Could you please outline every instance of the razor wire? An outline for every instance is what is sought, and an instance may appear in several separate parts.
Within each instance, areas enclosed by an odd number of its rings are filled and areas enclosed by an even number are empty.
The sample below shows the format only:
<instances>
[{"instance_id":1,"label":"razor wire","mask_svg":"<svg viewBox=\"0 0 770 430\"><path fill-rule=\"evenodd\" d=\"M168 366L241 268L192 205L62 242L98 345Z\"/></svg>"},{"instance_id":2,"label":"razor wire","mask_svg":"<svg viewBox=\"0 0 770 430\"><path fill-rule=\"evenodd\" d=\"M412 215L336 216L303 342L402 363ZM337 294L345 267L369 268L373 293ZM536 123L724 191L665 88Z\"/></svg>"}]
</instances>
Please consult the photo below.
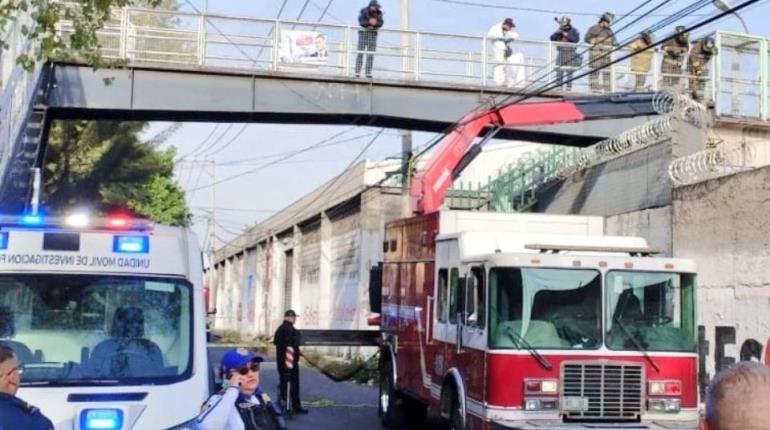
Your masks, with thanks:
<instances>
[{"instance_id":1,"label":"razor wire","mask_svg":"<svg viewBox=\"0 0 770 430\"><path fill-rule=\"evenodd\" d=\"M753 144L743 144L733 148L719 148L702 151L674 160L669 166L668 172L671 180L676 186L687 185L747 170L753 167L749 164L755 159L756 152Z\"/></svg>"}]
</instances>

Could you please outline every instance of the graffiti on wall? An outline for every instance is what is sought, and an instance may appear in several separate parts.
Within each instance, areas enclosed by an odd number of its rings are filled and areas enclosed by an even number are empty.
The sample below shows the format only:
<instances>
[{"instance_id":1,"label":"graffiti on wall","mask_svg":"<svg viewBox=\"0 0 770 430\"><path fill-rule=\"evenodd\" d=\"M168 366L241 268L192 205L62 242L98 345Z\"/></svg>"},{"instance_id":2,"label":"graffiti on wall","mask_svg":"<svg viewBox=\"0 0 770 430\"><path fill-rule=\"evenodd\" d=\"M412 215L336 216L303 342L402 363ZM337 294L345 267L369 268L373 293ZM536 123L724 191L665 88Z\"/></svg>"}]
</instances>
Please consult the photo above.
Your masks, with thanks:
<instances>
[{"instance_id":1,"label":"graffiti on wall","mask_svg":"<svg viewBox=\"0 0 770 430\"><path fill-rule=\"evenodd\" d=\"M770 365L770 337L764 340L764 345L758 340L751 338L741 340L738 357L731 356L727 351L730 345L739 345L736 335L736 328L732 326L714 326L711 339L705 326L698 326L699 348L699 383L701 398L705 395L706 388L713 375L707 369L707 358L713 358L714 374L739 361L758 361ZM713 349L713 355L708 357L712 340L714 342Z\"/></svg>"}]
</instances>

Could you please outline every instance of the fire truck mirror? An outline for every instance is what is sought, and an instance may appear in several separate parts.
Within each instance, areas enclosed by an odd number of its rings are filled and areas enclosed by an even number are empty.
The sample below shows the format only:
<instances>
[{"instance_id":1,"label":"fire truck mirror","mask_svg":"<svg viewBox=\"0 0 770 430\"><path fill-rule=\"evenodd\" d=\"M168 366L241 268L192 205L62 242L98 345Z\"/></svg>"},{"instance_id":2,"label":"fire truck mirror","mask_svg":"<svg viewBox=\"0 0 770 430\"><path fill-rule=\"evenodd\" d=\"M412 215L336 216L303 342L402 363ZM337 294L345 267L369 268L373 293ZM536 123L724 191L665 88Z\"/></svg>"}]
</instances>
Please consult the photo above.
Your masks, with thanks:
<instances>
[{"instance_id":1,"label":"fire truck mirror","mask_svg":"<svg viewBox=\"0 0 770 430\"><path fill-rule=\"evenodd\" d=\"M370 311L374 313L381 313L382 291L382 263L380 262L377 266L373 266L370 268L369 287L369 293Z\"/></svg>"}]
</instances>

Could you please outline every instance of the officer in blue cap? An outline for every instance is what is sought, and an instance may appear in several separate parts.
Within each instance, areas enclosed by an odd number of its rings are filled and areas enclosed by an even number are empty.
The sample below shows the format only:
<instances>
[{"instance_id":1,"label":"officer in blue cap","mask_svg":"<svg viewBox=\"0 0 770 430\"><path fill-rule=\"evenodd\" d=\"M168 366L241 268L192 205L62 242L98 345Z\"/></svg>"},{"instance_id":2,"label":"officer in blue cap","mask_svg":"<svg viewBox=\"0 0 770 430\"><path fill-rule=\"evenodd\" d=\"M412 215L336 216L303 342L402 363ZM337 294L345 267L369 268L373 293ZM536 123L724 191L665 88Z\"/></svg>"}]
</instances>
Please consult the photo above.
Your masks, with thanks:
<instances>
[{"instance_id":1,"label":"officer in blue cap","mask_svg":"<svg viewBox=\"0 0 770 430\"><path fill-rule=\"evenodd\" d=\"M16 396L20 383L20 376L22 369L15 352L10 346L0 341L0 429L50 430L54 428L52 422L41 413L39 409L25 402Z\"/></svg>"},{"instance_id":2,"label":"officer in blue cap","mask_svg":"<svg viewBox=\"0 0 770 430\"><path fill-rule=\"evenodd\" d=\"M222 391L214 395L206 402L198 419L199 426L203 430L276 430L285 429L285 423L278 407L273 405L267 394L262 392L259 387L260 379L260 365L264 358L245 348L233 348L225 353L222 359L220 370L220 378L227 384Z\"/></svg>"}]
</instances>

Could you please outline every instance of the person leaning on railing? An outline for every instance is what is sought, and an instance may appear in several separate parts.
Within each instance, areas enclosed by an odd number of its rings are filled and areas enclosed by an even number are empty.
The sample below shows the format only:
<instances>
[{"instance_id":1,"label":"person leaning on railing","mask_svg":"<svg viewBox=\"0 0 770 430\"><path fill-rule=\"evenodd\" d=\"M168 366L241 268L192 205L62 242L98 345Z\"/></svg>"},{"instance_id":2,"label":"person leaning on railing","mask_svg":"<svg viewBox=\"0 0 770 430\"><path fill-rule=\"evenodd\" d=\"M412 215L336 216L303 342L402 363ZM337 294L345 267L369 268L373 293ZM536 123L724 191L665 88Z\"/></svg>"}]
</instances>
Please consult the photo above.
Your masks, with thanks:
<instances>
[{"instance_id":1,"label":"person leaning on railing","mask_svg":"<svg viewBox=\"0 0 770 430\"><path fill-rule=\"evenodd\" d=\"M613 14L607 12L602 15L598 23L590 28L586 34L584 40L587 44L591 45L589 49L589 66L594 70L590 75L590 87L592 91L600 91L603 85L604 91L609 92L611 89L611 74L609 70L598 71L607 67L611 61L611 52L613 48L617 43L614 33L610 27L614 18ZM600 86L600 74L602 81L602 86Z\"/></svg>"},{"instance_id":2,"label":"person leaning on railing","mask_svg":"<svg viewBox=\"0 0 770 430\"><path fill-rule=\"evenodd\" d=\"M710 37L706 37L697 41L693 44L689 54L687 67L690 78L689 89L692 95L695 100L702 100L704 97L705 79L708 74L708 67L711 60L717 53L717 48L714 39Z\"/></svg>"},{"instance_id":3,"label":"person leaning on railing","mask_svg":"<svg viewBox=\"0 0 770 430\"><path fill-rule=\"evenodd\" d=\"M580 39L580 34L571 24L571 19L563 15L560 19L555 19L560 27L551 35L550 40L559 43L556 48L557 55L556 60L557 67L556 72L556 79L559 86L565 85L561 89L572 90L572 81L574 70L580 66L581 62L581 57L577 55L576 46Z\"/></svg>"},{"instance_id":4,"label":"person leaning on railing","mask_svg":"<svg viewBox=\"0 0 770 430\"><path fill-rule=\"evenodd\" d=\"M676 90L680 89L682 69L684 62L684 58L689 49L689 34L684 26L677 26L675 30L677 36L663 43L662 49L664 54L661 66L661 72L663 75L663 84L664 88Z\"/></svg>"},{"instance_id":5,"label":"person leaning on railing","mask_svg":"<svg viewBox=\"0 0 770 430\"><path fill-rule=\"evenodd\" d=\"M652 32L648 30L641 33L639 38L633 41L629 46L629 50L634 54L630 62L631 70L635 76L635 83L634 90L638 92L645 90L646 77L651 68L654 51L649 47L653 44L654 37Z\"/></svg>"},{"instance_id":6,"label":"person leaning on railing","mask_svg":"<svg viewBox=\"0 0 770 430\"><path fill-rule=\"evenodd\" d=\"M358 52L356 62L355 73L359 78L364 58L364 51L372 53L366 53L366 66L365 71L366 77L371 78L372 74L374 51L376 51L377 43L378 29L382 27L384 23L383 14L380 4L377 0L371 0L368 5L360 10L358 21L361 28L358 34L358 44L357 48Z\"/></svg>"}]
</instances>

